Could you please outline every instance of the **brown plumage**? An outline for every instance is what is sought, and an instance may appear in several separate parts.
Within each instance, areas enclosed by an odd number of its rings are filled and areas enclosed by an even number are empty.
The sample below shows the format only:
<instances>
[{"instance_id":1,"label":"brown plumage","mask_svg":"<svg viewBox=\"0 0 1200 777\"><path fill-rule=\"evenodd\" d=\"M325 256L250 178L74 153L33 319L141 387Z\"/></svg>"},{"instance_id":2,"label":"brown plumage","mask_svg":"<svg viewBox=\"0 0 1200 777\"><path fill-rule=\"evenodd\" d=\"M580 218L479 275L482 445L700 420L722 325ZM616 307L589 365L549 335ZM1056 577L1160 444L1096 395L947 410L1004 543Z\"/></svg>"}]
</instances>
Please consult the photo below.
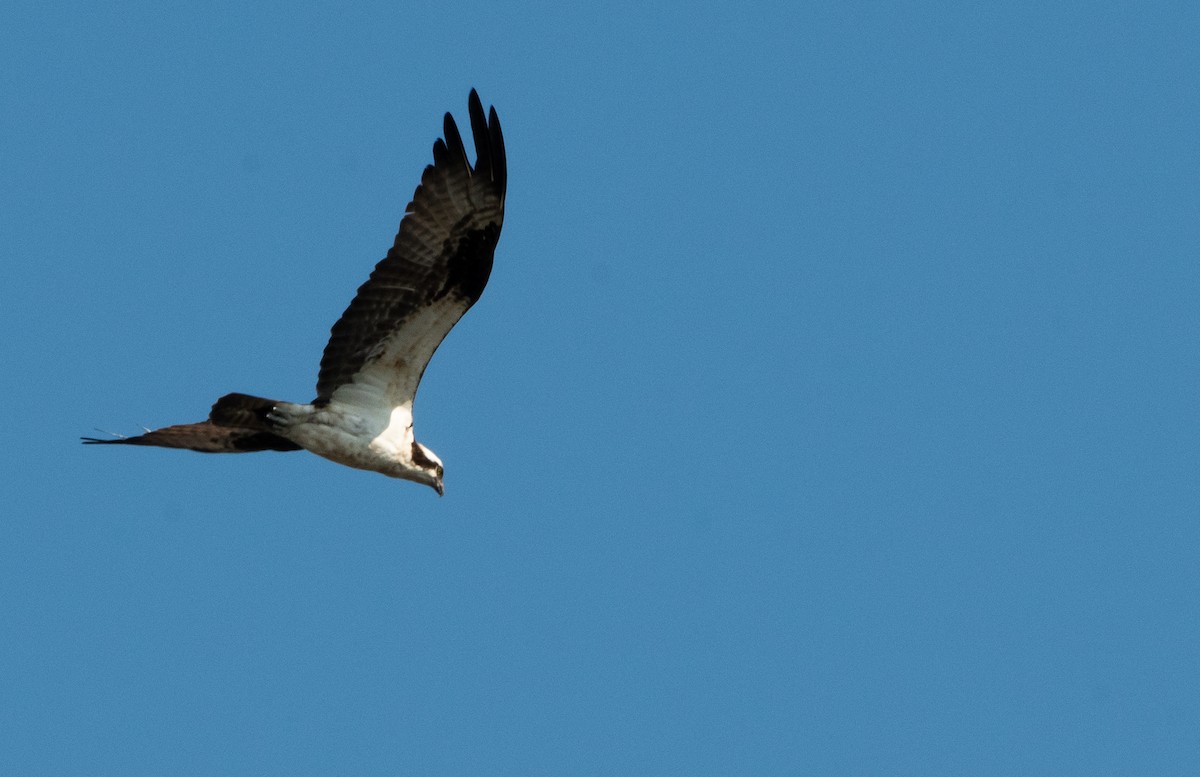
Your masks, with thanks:
<instances>
[{"instance_id":1,"label":"brown plumage","mask_svg":"<svg viewBox=\"0 0 1200 777\"><path fill-rule=\"evenodd\" d=\"M432 485L441 493L442 465L432 453L413 439L411 409L424 368L448 332L479 298L489 278L503 220L507 170L503 136L495 109L486 114L474 89L469 96L469 114L477 161L472 167L453 117L444 115L444 137L433 144L433 164L426 167L402 220L394 243L333 327L321 360L315 401L302 405L233 393L218 399L205 422L165 427L139 436L110 439L83 438L85 443L160 446L216 453L305 449L342 463Z\"/></svg>"}]
</instances>

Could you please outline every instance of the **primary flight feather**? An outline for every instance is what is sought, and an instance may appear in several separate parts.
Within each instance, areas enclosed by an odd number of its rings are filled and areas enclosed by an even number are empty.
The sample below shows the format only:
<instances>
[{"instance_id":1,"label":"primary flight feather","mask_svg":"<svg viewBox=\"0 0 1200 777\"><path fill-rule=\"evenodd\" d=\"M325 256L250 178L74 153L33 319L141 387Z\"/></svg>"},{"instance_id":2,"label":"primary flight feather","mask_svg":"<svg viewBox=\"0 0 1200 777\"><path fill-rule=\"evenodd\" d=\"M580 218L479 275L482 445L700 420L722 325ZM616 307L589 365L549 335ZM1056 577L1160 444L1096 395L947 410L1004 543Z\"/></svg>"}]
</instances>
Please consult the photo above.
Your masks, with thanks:
<instances>
[{"instance_id":1,"label":"primary flight feather","mask_svg":"<svg viewBox=\"0 0 1200 777\"><path fill-rule=\"evenodd\" d=\"M443 138L433 144L433 164L427 167L402 219L394 244L335 324L321 360L314 401L304 405L233 393L216 400L206 421L165 427L138 436L109 439L83 438L84 443L146 445L218 453L306 450L342 464L428 485L443 495L443 465L436 455L414 438L412 407L422 374L446 334L479 298L489 278L503 219L506 184L506 163L503 136L494 107L486 114L474 89L467 102L476 159L472 167L453 116L445 114Z\"/></svg>"}]
</instances>

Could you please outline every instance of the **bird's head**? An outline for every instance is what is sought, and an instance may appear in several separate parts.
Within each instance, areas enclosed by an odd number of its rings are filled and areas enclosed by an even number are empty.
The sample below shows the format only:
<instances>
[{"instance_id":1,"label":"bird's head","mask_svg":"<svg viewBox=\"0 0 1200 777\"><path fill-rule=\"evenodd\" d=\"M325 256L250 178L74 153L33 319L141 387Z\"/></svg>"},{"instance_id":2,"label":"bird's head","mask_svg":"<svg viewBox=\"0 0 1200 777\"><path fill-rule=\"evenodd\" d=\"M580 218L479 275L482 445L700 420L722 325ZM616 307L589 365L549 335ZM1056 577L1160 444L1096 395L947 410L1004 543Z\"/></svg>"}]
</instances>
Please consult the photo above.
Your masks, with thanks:
<instances>
[{"instance_id":1,"label":"bird's head","mask_svg":"<svg viewBox=\"0 0 1200 777\"><path fill-rule=\"evenodd\" d=\"M444 487L443 483L444 467L440 459L430 450L420 443L413 441L412 446L412 461L418 472L414 474L413 480L428 485L435 489L440 496L444 495Z\"/></svg>"}]
</instances>

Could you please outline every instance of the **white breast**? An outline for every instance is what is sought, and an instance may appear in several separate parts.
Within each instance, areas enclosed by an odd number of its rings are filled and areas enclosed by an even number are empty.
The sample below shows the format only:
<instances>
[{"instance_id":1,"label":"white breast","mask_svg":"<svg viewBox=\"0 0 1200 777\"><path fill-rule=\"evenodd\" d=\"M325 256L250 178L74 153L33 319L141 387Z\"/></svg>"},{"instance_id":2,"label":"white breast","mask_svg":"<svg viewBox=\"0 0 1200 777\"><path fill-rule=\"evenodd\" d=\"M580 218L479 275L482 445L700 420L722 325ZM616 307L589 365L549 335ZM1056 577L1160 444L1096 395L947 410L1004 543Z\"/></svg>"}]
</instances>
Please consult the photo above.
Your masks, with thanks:
<instances>
[{"instance_id":1,"label":"white breast","mask_svg":"<svg viewBox=\"0 0 1200 777\"><path fill-rule=\"evenodd\" d=\"M403 476L389 471L398 467L412 469L413 404L420 379L425 367L444 336L465 311L463 302L448 297L424 309L402 322L398 330L381 344L378 355L371 358L352 380L334 390L328 404L316 410L303 426L289 430L289 438L317 454L349 466Z\"/></svg>"}]
</instances>

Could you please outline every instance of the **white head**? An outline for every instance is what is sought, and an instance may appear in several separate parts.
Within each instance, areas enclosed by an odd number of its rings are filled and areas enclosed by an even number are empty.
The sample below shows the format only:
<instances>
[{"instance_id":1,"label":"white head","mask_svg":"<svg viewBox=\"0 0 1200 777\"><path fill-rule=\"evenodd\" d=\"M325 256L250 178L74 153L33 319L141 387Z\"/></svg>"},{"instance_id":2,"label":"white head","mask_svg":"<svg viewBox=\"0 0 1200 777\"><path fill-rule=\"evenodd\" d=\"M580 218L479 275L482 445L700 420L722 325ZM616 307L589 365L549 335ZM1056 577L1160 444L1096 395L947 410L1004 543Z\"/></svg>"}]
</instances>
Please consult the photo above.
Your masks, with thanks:
<instances>
[{"instance_id":1,"label":"white head","mask_svg":"<svg viewBox=\"0 0 1200 777\"><path fill-rule=\"evenodd\" d=\"M444 495L443 477L444 473L443 463L432 451L420 443L413 441L412 446L412 462L416 471L411 473L410 480L428 485L435 489L440 496Z\"/></svg>"}]
</instances>

